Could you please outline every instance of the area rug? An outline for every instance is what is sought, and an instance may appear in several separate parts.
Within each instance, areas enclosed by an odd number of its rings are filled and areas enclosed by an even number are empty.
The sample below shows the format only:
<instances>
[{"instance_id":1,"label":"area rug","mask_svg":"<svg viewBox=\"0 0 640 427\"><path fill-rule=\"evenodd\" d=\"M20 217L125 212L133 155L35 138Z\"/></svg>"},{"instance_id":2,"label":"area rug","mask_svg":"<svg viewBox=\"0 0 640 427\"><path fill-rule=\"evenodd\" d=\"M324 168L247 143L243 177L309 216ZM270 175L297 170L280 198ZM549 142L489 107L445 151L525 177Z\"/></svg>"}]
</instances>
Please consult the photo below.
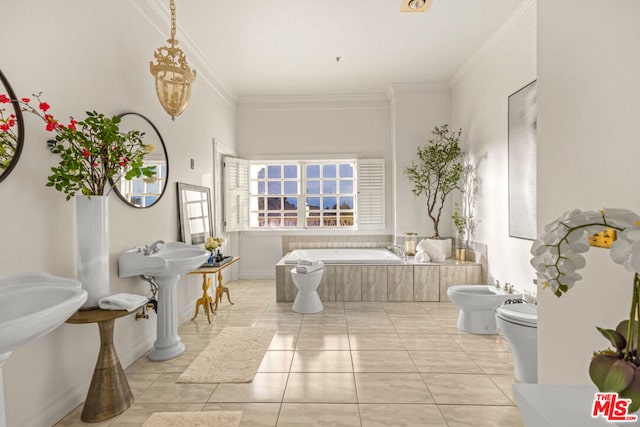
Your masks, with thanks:
<instances>
[{"instance_id":1,"label":"area rug","mask_svg":"<svg viewBox=\"0 0 640 427\"><path fill-rule=\"evenodd\" d=\"M237 327L229 327L223 329L196 358L180 376L176 382L181 383L242 383L252 381L266 353L275 333L275 329L267 328Z\"/></svg>"},{"instance_id":2,"label":"area rug","mask_svg":"<svg viewBox=\"0 0 640 427\"><path fill-rule=\"evenodd\" d=\"M202 412L160 412L154 413L144 422L143 427L238 427L242 418L243 412L239 411L204 411Z\"/></svg>"}]
</instances>

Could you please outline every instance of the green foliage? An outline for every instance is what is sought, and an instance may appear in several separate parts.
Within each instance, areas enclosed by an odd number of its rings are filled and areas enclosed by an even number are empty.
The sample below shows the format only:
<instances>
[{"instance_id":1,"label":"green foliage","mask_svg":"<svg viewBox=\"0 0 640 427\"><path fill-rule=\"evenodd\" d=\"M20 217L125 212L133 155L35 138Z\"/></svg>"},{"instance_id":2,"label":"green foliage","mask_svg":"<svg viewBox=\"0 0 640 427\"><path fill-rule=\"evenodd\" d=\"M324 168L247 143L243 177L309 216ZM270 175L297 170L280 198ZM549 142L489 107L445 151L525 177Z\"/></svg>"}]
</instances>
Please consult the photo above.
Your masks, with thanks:
<instances>
[{"instance_id":1,"label":"green foliage","mask_svg":"<svg viewBox=\"0 0 640 427\"><path fill-rule=\"evenodd\" d=\"M418 160L405 169L405 174L414 185L413 192L416 197L424 194L427 198L427 210L429 218L433 221L435 237L439 237L438 226L446 197L455 189L460 189L459 184L463 168L462 159L463 152L459 144L462 130L450 131L447 124L436 126L427 144L417 149Z\"/></svg>"},{"instance_id":2,"label":"green foliage","mask_svg":"<svg viewBox=\"0 0 640 427\"><path fill-rule=\"evenodd\" d=\"M457 230L459 234L460 238L464 239L467 229L467 218L462 215L459 205L456 202L454 212L452 216L453 223Z\"/></svg>"}]
</instances>

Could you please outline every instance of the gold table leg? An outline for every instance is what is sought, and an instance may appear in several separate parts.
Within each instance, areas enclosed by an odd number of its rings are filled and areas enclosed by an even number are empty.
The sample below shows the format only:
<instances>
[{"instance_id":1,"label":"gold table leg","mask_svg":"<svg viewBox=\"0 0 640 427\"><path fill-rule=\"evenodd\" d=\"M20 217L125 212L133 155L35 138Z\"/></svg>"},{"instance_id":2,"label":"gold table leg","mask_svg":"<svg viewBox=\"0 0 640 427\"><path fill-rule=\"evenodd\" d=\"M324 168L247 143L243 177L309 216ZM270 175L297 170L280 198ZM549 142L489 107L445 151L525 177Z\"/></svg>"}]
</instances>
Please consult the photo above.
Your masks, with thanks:
<instances>
[{"instance_id":1,"label":"gold table leg","mask_svg":"<svg viewBox=\"0 0 640 427\"><path fill-rule=\"evenodd\" d=\"M212 297L208 294L208 290L211 286L212 282L211 278L207 279L207 274L203 272L203 282L202 286L203 292L203 296L197 299L196 304L195 313L192 319L191 318L192 322L197 316L199 311L199 306L202 305L206 315L209 323L211 323L210 313L214 313Z\"/></svg>"},{"instance_id":2,"label":"gold table leg","mask_svg":"<svg viewBox=\"0 0 640 427\"><path fill-rule=\"evenodd\" d=\"M87 396L81 416L81 421L93 423L109 419L120 414L130 407L133 402L133 396L117 354L113 342L113 332L115 319L98 322L101 343L98 357Z\"/></svg>"},{"instance_id":3,"label":"gold table leg","mask_svg":"<svg viewBox=\"0 0 640 427\"><path fill-rule=\"evenodd\" d=\"M223 286L222 281L223 279L221 270L219 271L218 272L218 284L215 291L215 310L216 312L218 308L218 304L223 301L222 300L223 294L226 293L227 297L228 300L231 305L235 305L234 304L230 299L230 295L228 287Z\"/></svg>"}]
</instances>

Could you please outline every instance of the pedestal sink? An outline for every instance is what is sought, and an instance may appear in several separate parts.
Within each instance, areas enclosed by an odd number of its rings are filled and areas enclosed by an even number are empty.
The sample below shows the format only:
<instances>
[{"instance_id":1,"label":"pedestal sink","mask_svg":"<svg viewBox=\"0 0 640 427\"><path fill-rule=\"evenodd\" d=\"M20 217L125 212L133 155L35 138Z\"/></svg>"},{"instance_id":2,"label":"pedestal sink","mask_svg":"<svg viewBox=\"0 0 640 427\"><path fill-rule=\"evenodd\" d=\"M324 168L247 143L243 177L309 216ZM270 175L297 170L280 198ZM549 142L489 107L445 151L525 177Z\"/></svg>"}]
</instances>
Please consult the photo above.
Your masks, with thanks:
<instances>
[{"instance_id":1,"label":"pedestal sink","mask_svg":"<svg viewBox=\"0 0 640 427\"><path fill-rule=\"evenodd\" d=\"M53 276L46 273L19 273L7 275L0 275L0 427L6 427L6 415L4 405L4 396L2 376L2 366L16 348L50 332L68 319L87 299L87 292L81 288L81 283L76 280Z\"/></svg>"},{"instance_id":2,"label":"pedestal sink","mask_svg":"<svg viewBox=\"0 0 640 427\"><path fill-rule=\"evenodd\" d=\"M184 353L185 347L178 334L176 286L180 275L193 271L202 265L209 256L209 252L197 247L178 242L156 244L141 248L128 250L119 255L119 277L128 277L141 275L153 277L158 286L157 338L148 356L152 360L158 361L172 359Z\"/></svg>"}]
</instances>

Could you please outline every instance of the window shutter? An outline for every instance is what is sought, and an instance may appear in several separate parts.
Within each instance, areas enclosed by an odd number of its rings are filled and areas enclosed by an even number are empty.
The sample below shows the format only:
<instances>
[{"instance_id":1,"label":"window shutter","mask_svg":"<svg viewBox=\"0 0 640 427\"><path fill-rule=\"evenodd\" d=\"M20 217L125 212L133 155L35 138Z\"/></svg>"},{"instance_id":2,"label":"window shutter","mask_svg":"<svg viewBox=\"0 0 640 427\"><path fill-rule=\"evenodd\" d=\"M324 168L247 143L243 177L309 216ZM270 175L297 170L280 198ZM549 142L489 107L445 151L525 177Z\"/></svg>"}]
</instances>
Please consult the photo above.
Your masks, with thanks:
<instances>
[{"instance_id":1,"label":"window shutter","mask_svg":"<svg viewBox=\"0 0 640 427\"><path fill-rule=\"evenodd\" d=\"M224 220L225 232L234 232L247 230L249 225L249 166L247 160L230 157L224 157L223 163L224 169Z\"/></svg>"},{"instance_id":2,"label":"window shutter","mask_svg":"<svg viewBox=\"0 0 640 427\"><path fill-rule=\"evenodd\" d=\"M384 228L385 224L385 182L384 159L358 159L358 212L357 210L359 228Z\"/></svg>"}]
</instances>

